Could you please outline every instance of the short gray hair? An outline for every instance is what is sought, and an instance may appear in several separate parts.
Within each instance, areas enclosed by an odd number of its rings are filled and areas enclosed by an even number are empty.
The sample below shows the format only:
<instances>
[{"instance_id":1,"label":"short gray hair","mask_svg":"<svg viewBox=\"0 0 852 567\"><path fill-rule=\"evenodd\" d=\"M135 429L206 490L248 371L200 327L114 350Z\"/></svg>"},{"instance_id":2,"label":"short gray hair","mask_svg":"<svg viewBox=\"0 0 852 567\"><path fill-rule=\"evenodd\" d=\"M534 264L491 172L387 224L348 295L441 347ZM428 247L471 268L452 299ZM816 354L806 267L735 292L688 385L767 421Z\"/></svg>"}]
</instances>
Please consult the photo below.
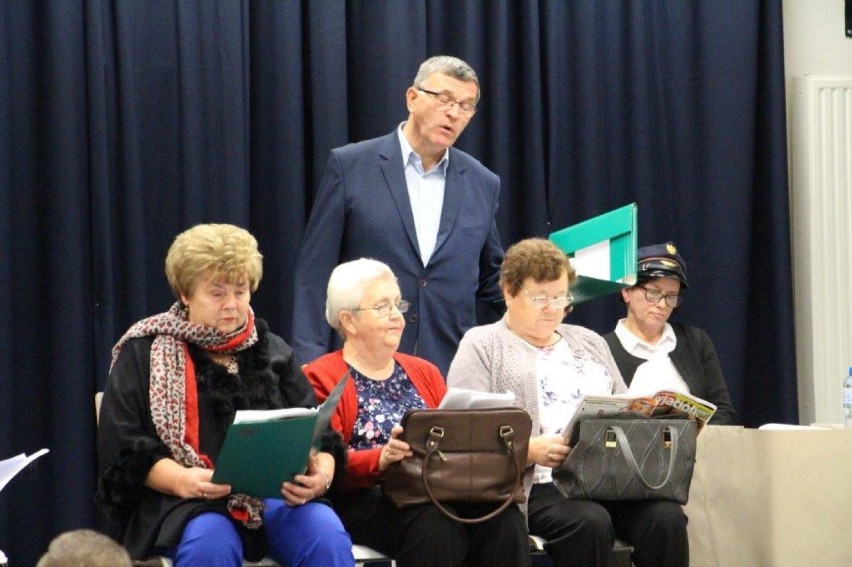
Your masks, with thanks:
<instances>
[{"instance_id":1,"label":"short gray hair","mask_svg":"<svg viewBox=\"0 0 852 567\"><path fill-rule=\"evenodd\" d=\"M47 551L38 561L37 567L132 567L132 562L128 553L122 546L107 536L91 529L78 529L61 534L52 540Z\"/></svg>"},{"instance_id":2,"label":"short gray hair","mask_svg":"<svg viewBox=\"0 0 852 567\"><path fill-rule=\"evenodd\" d=\"M435 73L441 73L465 82L472 82L476 84L477 89L476 102L480 97L480 87L477 75L473 69L469 64L462 60L452 56L440 55L429 58L421 64L413 82L415 88L420 87L427 77Z\"/></svg>"},{"instance_id":3,"label":"short gray hair","mask_svg":"<svg viewBox=\"0 0 852 567\"><path fill-rule=\"evenodd\" d=\"M347 310L353 311L359 308L366 286L376 280L387 278L395 282L397 281L396 277L390 267L379 261L369 258L361 258L338 265L332 272L328 282L326 306L326 319L330 326L344 339L339 317L341 311Z\"/></svg>"}]
</instances>

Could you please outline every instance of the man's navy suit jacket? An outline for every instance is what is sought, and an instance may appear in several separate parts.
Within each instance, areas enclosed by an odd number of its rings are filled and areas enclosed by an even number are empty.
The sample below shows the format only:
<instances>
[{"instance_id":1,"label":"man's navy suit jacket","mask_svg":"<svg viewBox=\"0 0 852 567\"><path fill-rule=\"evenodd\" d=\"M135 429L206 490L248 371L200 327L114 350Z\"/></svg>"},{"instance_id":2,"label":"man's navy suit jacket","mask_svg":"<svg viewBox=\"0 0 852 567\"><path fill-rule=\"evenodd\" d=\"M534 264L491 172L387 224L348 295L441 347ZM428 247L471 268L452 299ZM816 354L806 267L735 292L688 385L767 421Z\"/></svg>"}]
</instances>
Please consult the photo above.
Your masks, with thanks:
<instances>
[{"instance_id":1,"label":"man's navy suit jacket","mask_svg":"<svg viewBox=\"0 0 852 567\"><path fill-rule=\"evenodd\" d=\"M496 224L500 184L499 177L469 155L454 148L450 149L445 185L445 193L436 245L428 264L424 267L420 256L413 215L408 194L398 133L394 131L388 135L335 149L331 152L306 230L296 271L292 337L298 359L303 364L340 347L340 342L325 320L326 289L331 270L340 263L363 257L377 259L390 266L398 280L403 298L412 303L405 316L406 325L399 351L422 357L437 365L445 377L460 339L466 330L476 325L476 297L494 305L500 303L499 273L503 252Z\"/></svg>"}]
</instances>

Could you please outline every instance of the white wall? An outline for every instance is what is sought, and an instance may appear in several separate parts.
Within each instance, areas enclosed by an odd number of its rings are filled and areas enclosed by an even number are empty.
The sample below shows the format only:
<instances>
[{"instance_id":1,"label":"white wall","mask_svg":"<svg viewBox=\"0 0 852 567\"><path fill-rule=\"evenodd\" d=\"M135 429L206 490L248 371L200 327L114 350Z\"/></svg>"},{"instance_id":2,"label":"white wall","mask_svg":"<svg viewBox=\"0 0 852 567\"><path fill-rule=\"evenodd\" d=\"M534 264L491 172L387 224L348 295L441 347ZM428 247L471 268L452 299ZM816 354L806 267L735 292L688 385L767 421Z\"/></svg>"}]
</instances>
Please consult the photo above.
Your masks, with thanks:
<instances>
[{"instance_id":1,"label":"white wall","mask_svg":"<svg viewBox=\"0 0 852 567\"><path fill-rule=\"evenodd\" d=\"M846 37L844 31L844 0L783 0L783 18L786 77L789 89L789 78L806 74L852 74L852 39Z\"/></svg>"},{"instance_id":2,"label":"white wall","mask_svg":"<svg viewBox=\"0 0 852 567\"><path fill-rule=\"evenodd\" d=\"M852 364L852 345L837 348L840 352L831 353L831 363L814 358L825 357L826 352L814 344L814 337L832 333L832 329L821 326L822 317L812 317L816 313L811 307L811 295L815 292L802 282L807 282L808 259L805 250L813 247L807 222L802 223L803 210L812 196L802 180L801 171L791 171L792 238L796 303L796 330L798 369L800 419L802 423L819 422L840 422L840 384L847 365ZM799 93L794 90L793 78L805 75L826 75L852 77L852 39L846 37L844 27L844 0L783 0L784 39L788 137L796 137L787 147L797 155L790 155L789 163L793 169L802 164L802 148L796 148L795 141L801 140L792 116ZM819 404L821 391L830 399L836 399L837 403ZM851 321L841 320L840 325L848 329ZM838 286L848 288L848 282L837 282Z\"/></svg>"}]
</instances>

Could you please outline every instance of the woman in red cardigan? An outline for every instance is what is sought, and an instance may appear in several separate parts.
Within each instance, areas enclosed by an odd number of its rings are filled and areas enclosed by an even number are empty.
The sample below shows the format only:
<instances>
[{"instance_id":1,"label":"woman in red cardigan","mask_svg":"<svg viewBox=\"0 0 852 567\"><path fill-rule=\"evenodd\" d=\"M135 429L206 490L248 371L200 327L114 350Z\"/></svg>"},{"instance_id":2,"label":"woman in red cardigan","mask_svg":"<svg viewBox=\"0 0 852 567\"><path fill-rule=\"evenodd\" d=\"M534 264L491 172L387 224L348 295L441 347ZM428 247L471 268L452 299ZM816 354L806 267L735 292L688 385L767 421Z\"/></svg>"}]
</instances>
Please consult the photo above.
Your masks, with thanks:
<instances>
[{"instance_id":1,"label":"woman in red cardigan","mask_svg":"<svg viewBox=\"0 0 852 567\"><path fill-rule=\"evenodd\" d=\"M400 439L402 417L410 408L437 407L447 390L438 368L426 360L397 352L405 325L404 315L410 304L402 299L397 280L388 266L375 260L364 258L339 265L331 275L327 290L326 319L344 340L342 349L318 358L303 368L322 402L349 369L352 377L331 420L332 427L341 433L349 448L345 476L333 485L330 497L354 543L366 545L394 558L399 567L480 565L497 566L528 566L530 562L525 518L514 504L496 517L480 524L466 525L451 520L431 504L399 509L381 494L380 482L389 465L412 455L409 445ZM454 505L455 514L470 517L483 515L488 507L469 505Z\"/></svg>"}]
</instances>

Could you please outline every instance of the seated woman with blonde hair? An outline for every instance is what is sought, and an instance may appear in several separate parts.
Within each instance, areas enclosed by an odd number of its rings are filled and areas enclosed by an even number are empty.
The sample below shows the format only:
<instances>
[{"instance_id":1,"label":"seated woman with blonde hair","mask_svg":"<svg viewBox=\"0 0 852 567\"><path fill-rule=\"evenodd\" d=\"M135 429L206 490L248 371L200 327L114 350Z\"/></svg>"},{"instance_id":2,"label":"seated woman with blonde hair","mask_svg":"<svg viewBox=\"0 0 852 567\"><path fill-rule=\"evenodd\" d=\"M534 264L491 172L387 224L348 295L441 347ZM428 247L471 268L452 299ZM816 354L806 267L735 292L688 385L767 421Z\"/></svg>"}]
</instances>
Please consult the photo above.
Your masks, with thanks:
<instances>
[{"instance_id":1,"label":"seated woman with blonde hair","mask_svg":"<svg viewBox=\"0 0 852 567\"><path fill-rule=\"evenodd\" d=\"M260 499L232 492L230 486L212 483L213 470L236 410L317 406L315 394L296 363L293 350L260 319L255 318L249 302L262 277L262 258L253 235L233 225L209 224L196 226L178 235L166 256L166 277L177 300L168 311L134 323L113 348L112 364L101 406L98 433L99 481L97 498L99 518L108 534L124 544L135 560L158 554L172 557L175 566L241 566L244 558L255 562L267 555L283 565L353 566L351 542L338 517L322 498L345 459L345 449L338 435L329 429L322 440L321 452L310 458L306 473L281 484L281 497Z\"/></svg>"},{"instance_id":2,"label":"seated woman with blonde hair","mask_svg":"<svg viewBox=\"0 0 852 567\"><path fill-rule=\"evenodd\" d=\"M360 259L339 265L332 273L328 285L326 311L327 322L343 337L343 348L319 358L307 365L305 371L320 400L324 400L346 372L352 373L330 422L349 446L345 477L335 487L331 498L354 542L372 547L393 558L399 567L424 566L443 567L447 566L518 567L529 565L529 547L523 515L515 503L490 520L466 526L445 516L432 503L403 509L396 508L381 492L380 483L390 465L412 455L409 445L399 438L403 428L398 425L406 411L415 408L436 408L446 392L446 385L437 368L423 359L397 352L405 325L404 315L410 304L402 298L396 278L388 266L375 260ZM483 516L497 506L449 505L455 514L468 518Z\"/></svg>"}]
</instances>

